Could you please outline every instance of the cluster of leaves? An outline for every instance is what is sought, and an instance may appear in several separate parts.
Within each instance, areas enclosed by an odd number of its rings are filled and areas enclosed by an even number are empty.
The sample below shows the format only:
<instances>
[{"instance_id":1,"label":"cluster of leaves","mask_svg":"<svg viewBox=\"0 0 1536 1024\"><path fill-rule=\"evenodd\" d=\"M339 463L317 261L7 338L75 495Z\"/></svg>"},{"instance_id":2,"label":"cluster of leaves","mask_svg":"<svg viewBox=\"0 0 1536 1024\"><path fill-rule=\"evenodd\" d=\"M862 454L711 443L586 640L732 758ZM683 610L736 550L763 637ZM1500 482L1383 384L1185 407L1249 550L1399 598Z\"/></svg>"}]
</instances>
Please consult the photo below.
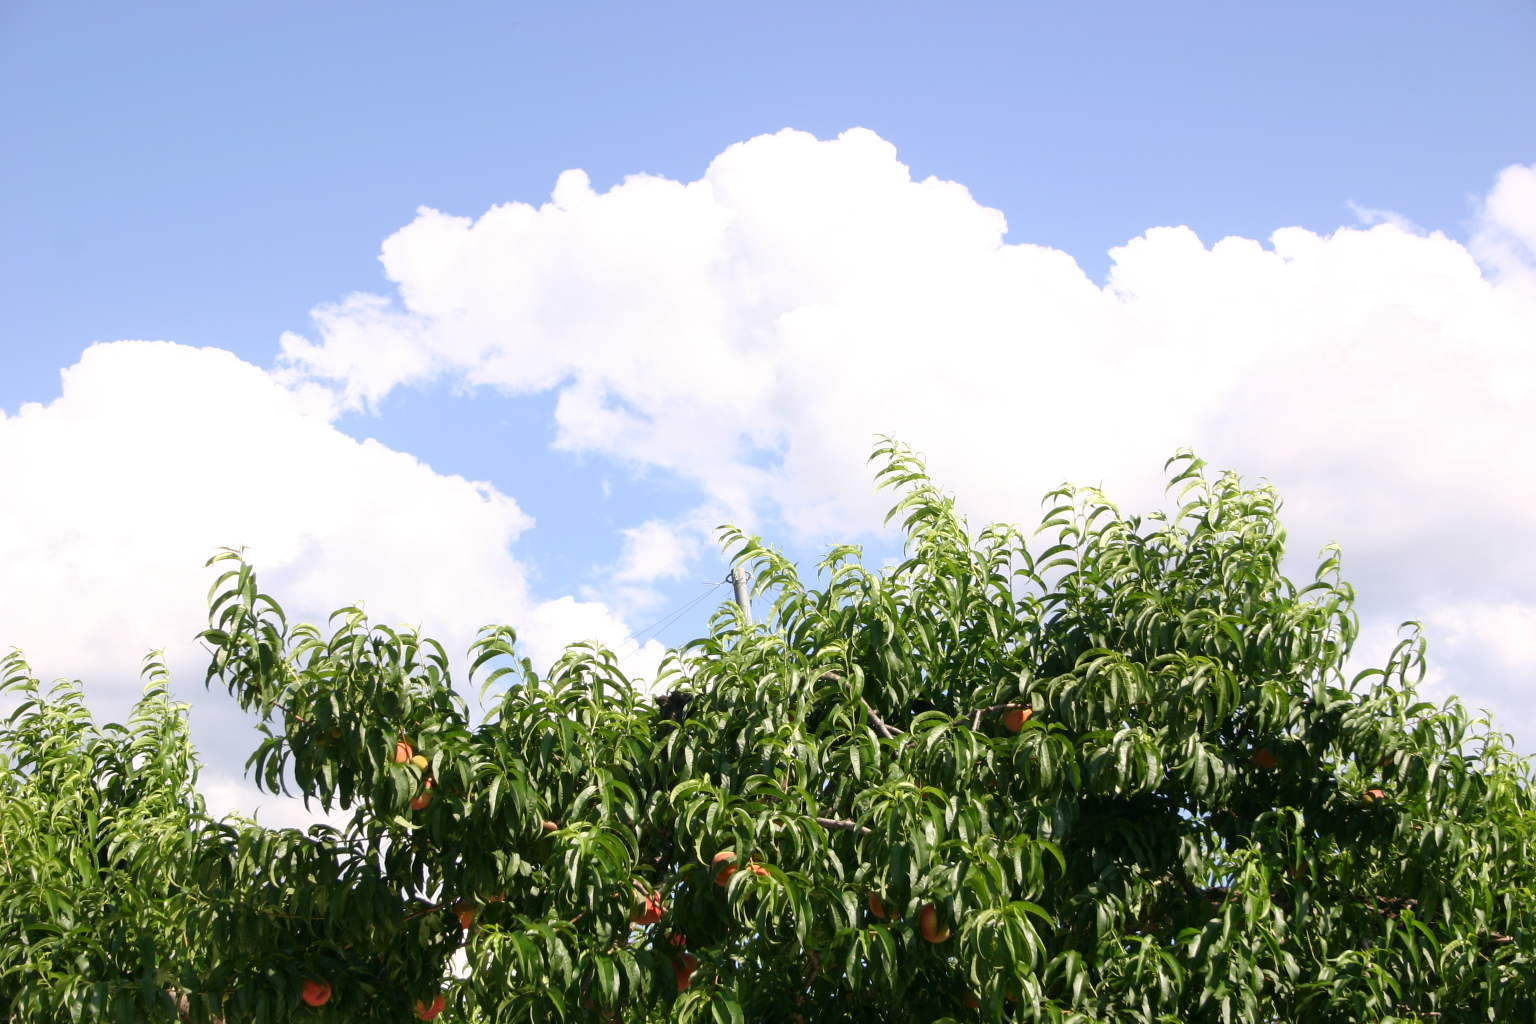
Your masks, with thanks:
<instances>
[{"instance_id":1,"label":"cluster of leaves","mask_svg":"<svg viewBox=\"0 0 1536 1024\"><path fill-rule=\"evenodd\" d=\"M517 654L511 629L488 626L471 654L486 711L476 720L453 687L445 654L431 639L370 624L355 607L337 612L328 630L290 623L236 554L212 591L209 673L260 719L263 737L249 764L257 783L350 816L343 829L265 830L243 821L210 822L197 801L181 715L155 683L132 724L96 732L71 689L44 703L18 658L7 671L29 699L0 734L6 843L24 836L0 883L0 991L15 1019L403 1020L444 990L448 1021L1180 1021L1536 1019L1534 814L1527 763L1453 701L1439 709L1415 698L1424 645L1412 632L1378 669L1344 675L1357 630L1352 594L1331 554L1304 587L1284 577L1277 496L1181 455L1170 463L1178 508L1167 517L1127 517L1094 490L1064 488L1050 496L1040 551L1016 528L994 524L973 535L909 450L891 443L876 450L908 542L903 563L873 572L852 546L832 550L811 587L778 552L735 530L725 536L772 610L755 628L729 604L666 665L659 699L635 689L607 650L575 646L542 679ZM63 776L134 780L133 790L57 786ZM299 1002L305 978L332 986L323 1007Z\"/></svg>"},{"instance_id":2,"label":"cluster of leaves","mask_svg":"<svg viewBox=\"0 0 1536 1024\"><path fill-rule=\"evenodd\" d=\"M9 1021L150 1020L175 1010L167 989L193 985L211 967L196 933L195 895L185 886L196 852L196 835L207 816L194 789L197 771L181 709L169 701L163 667L152 658L145 667L146 690L127 725L95 726L78 684L41 687L20 655L13 652L0 662L0 698L14 705L0 732L0 1005ZM191 954L161 958L158 950L188 950Z\"/></svg>"},{"instance_id":3,"label":"cluster of leaves","mask_svg":"<svg viewBox=\"0 0 1536 1024\"><path fill-rule=\"evenodd\" d=\"M734 829L734 845L763 851L821 915L792 935L760 916L749 932L753 959L780 948L787 972L811 952L821 966L809 986L816 1006L850 1005L850 1018L931 1020L970 1009L988 1018L1138 1021L1526 1019L1536 1013L1532 958L1532 808L1528 768L1496 733L1478 732L1455 701L1440 710L1413 696L1423 669L1423 641L1412 633L1379 668L1344 677L1356 629L1352 589L1339 579L1336 552L1299 588L1279 571L1285 543L1275 494L1226 474L1210 480L1192 455L1170 462L1179 507L1171 517L1127 517L1093 489L1055 492L1041 528L1055 542L1035 554L1015 528L991 525L974 538L910 452L890 445L881 477L906 493L891 515L903 517L909 558L884 573L864 569L854 548L835 549L821 565L828 585L809 590L789 563L751 537L731 537L773 603L769 629L743 636L721 628L695 646L696 733L668 739L683 827L703 837ZM908 922L927 903L955 926L957 943L922 943L910 927L860 914L860 893L874 893ZM998 711L1023 704L1033 713L1016 734L1000 725ZM766 1020L774 987L754 983L745 1000ZM702 772L697 762L707 735L719 737ZM805 821L848 822L819 836Z\"/></svg>"}]
</instances>

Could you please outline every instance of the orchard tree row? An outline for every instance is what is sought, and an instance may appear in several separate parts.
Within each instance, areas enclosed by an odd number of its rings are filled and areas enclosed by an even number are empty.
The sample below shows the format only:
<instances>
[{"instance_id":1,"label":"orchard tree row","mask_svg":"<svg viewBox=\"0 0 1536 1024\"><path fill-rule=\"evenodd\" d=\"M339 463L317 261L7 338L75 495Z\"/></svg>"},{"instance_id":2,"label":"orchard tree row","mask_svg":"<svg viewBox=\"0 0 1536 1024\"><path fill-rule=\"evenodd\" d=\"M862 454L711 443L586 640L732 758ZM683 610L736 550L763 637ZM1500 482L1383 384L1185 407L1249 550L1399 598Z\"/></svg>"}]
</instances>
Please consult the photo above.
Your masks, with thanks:
<instances>
[{"instance_id":1,"label":"orchard tree row","mask_svg":"<svg viewBox=\"0 0 1536 1024\"><path fill-rule=\"evenodd\" d=\"M1536 830L1528 764L1459 706L1418 700L1424 643L1413 630L1373 669L1345 675L1358 623L1334 553L1299 584L1283 576L1278 496L1181 455L1170 461L1170 514L1127 516L1093 489L1052 493L1039 531L994 524L973 533L907 448L886 442L874 454L907 543L901 564L872 571L852 545L832 549L809 582L776 550L731 529L723 537L770 612L754 627L726 604L703 637L674 652L650 693L635 688L606 649L577 645L542 677L517 652L512 628L486 627L470 654L480 702L472 713L437 642L342 608L325 627L290 622L237 552L222 553L210 600L209 677L253 716L259 735L247 769L265 791L297 793L347 826L275 831L204 811L185 719L157 660L147 662L145 694L127 724L96 725L77 684L40 685L18 652L4 660L2 699L15 708L0 729L0 1021L283 1021L752 1021L1338 1022L1536 1020Z\"/></svg>"}]
</instances>

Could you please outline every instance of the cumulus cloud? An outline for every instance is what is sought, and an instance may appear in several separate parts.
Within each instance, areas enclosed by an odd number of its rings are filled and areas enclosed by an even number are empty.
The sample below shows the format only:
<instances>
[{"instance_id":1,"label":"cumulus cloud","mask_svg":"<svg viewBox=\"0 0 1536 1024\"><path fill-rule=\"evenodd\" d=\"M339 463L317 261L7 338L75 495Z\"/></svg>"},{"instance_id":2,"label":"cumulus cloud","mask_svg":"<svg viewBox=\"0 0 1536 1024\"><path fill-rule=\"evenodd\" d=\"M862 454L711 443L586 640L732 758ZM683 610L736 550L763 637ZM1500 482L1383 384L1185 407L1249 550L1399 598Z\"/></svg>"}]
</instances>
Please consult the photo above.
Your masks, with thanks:
<instances>
[{"instance_id":1,"label":"cumulus cloud","mask_svg":"<svg viewBox=\"0 0 1536 1024\"><path fill-rule=\"evenodd\" d=\"M861 129L825 141L789 130L728 147L695 182L637 175L599 194L579 171L565 173L547 204L506 203L472 219L427 209L383 244L382 262L399 295L353 297L318 311L311 337L285 336L282 363L294 378L330 386L340 404L365 405L400 385L442 375L519 394L556 390L558 446L672 471L736 519L771 511L804 537L822 539L871 529L881 511L863 463L874 433L894 433L929 453L931 467L977 518L1029 519L1040 494L1064 480L1101 483L1134 507L1158 504L1161 460L1181 445L1280 485L1299 550L1339 540L1366 602L1393 620L1506 602L1536 606L1536 475L1536 441L1528 410L1536 404L1535 168L1511 167L1497 179L1469 245L1395 220L1323 234L1283 227L1266 240L1227 238L1209 244L1184 227L1156 227L1116 249L1107 282L1092 282L1066 253L1008 238L1005 219L955 182L913 179L889 142ZM1496 679L1467 680L1468 696L1492 698L1526 684L1513 667Z\"/></svg>"},{"instance_id":2,"label":"cumulus cloud","mask_svg":"<svg viewBox=\"0 0 1536 1024\"><path fill-rule=\"evenodd\" d=\"M1472 250L1499 275L1521 279L1525 285L1536 285L1536 166L1515 165L1503 170L1483 205L1479 224L1472 240Z\"/></svg>"},{"instance_id":3,"label":"cumulus cloud","mask_svg":"<svg viewBox=\"0 0 1536 1024\"><path fill-rule=\"evenodd\" d=\"M21 647L42 678L81 677L100 715L118 716L139 690L137 667L149 648L163 648L182 695L198 694L206 658L193 640L206 621L205 594L215 575L203 563L220 546L240 546L293 619L322 620L333 608L362 599L375 622L416 624L460 652L484 622L511 622L536 660L546 663L568 642L590 638L616 645L629 635L624 623L599 602L537 598L511 546L533 523L512 498L483 483L438 473L410 455L346 436L328 423L312 390L287 388L267 372L224 351L151 341L95 345L63 373L63 394L49 405L29 404L0 419L0 566L0 645ZM199 699L193 715L198 742L210 756L209 799L222 808L237 806L241 760L251 746L251 723L214 700ZM627 668L636 675L650 675L661 654L659 645L629 646ZM282 821L299 812L267 798Z\"/></svg>"},{"instance_id":4,"label":"cumulus cloud","mask_svg":"<svg viewBox=\"0 0 1536 1024\"><path fill-rule=\"evenodd\" d=\"M621 531L623 547L613 578L620 583L648 583L682 577L700 548L697 536L665 521L653 519Z\"/></svg>"}]
</instances>

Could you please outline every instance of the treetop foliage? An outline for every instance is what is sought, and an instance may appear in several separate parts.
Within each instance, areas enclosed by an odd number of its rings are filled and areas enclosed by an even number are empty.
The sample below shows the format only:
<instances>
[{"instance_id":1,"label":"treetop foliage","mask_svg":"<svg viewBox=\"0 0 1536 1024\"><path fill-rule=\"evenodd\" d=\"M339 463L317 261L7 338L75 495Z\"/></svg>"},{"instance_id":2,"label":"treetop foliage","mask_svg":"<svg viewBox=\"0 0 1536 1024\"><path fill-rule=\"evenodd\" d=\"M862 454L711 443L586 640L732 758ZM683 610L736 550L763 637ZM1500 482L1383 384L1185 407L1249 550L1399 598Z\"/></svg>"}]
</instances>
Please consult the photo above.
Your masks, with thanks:
<instances>
[{"instance_id":1,"label":"treetop foliage","mask_svg":"<svg viewBox=\"0 0 1536 1024\"><path fill-rule=\"evenodd\" d=\"M347 816L346 827L282 831L204 811L184 718L153 658L144 697L127 725L94 725L76 684L42 688L18 653L4 661L4 690L20 701L0 731L0 1001L13 1021L395 1021L431 1018L440 994L443 1021L1397 1021L1536 1020L1531 786L1528 763L1453 700L1438 708L1417 698L1425 645L1413 624L1379 667L1345 675L1359 626L1334 550L1301 585L1283 576L1279 497L1181 453L1169 462L1169 515L1127 516L1094 489L1058 489L1033 535L1000 523L972 533L912 451L887 441L873 455L907 542L900 565L871 570L853 545L831 549L809 583L780 552L734 529L722 536L770 611L753 627L729 604L665 664L654 697L626 679L611 651L577 644L542 677L519 654L511 627L485 627L470 654L481 714L455 691L447 655L435 641L344 607L324 626L290 623L237 552L224 552L210 597L209 677L257 719L260 738L247 766L259 786Z\"/></svg>"}]
</instances>

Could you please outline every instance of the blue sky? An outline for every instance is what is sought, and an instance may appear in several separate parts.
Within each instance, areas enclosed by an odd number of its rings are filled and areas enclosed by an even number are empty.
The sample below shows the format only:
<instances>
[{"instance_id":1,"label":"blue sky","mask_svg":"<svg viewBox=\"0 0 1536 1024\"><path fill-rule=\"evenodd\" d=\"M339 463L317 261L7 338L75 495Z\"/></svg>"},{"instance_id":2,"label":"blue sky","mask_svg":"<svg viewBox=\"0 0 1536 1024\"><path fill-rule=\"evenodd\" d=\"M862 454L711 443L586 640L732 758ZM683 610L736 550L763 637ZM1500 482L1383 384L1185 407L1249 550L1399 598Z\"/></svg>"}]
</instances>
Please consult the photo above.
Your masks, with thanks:
<instances>
[{"instance_id":1,"label":"blue sky","mask_svg":"<svg viewBox=\"0 0 1536 1024\"><path fill-rule=\"evenodd\" d=\"M318 421L420 461L390 465L399 487L433 493L446 474L484 482L517 506L475 542L506 550L521 609L545 608L552 637L559 598L602 604L608 629L636 629L690 599L722 570L699 531L711 515L742 516L805 557L832 539L881 540L847 467L875 431L896 431L924 450L979 515L1031 516L1033 496L1062 479L1121 481L1137 501L1166 453L1187 442L1244 471L1277 479L1298 509L1297 541L1353 540L1380 620L1436 614L1449 658L1487 705L1515 709L1536 653L1473 654L1491 623L1536 624L1536 591L1445 534L1474 514L1525 562L1536 557L1521 483L1497 503L1410 514L1523 454L1522 374L1531 367L1528 166L1536 162L1536 8L1525 2L1327 4L570 4L43 4L21 0L0 10L0 94L11 158L0 163L0 301L7 312L0 362L0 457L40 496L85 429L108 414L57 405L63 371L92 343L146 338L226 351L250 366L120 348L79 373L135 388L136 374L258 397L267 384L334 398ZM975 391L997 382L938 379L932 416L921 388L950 331L992 338L991 344L1062 387L1113 354L1156 351L1205 366L1197 412L1142 429L1146 445L1117 446L1114 423L1054 449L1048 425L979 416ZM340 550L304 568L330 535L300 519L271 543L300 600L321 608L390 586ZM547 204L561 172L579 168L599 203L527 230L502 220L468 233L418 207L474 220L503 203ZM751 291L704 292L684 246L710 246L715 215L761 225L709 258L754 282ZM1017 426L1026 457L1013 491L999 486L959 429L973 415L976 437ZM515 278L599 311L578 325L506 298L499 283ZM62 673L101 672L16 611L16 638ZM1419 436L1372 405L1441 394L1451 419ZM378 295L388 315L341 314L351 350L310 316L356 292ZM1338 349L1195 334L1280 323ZM123 616L121 651L157 646L175 618ZM729 351L680 355L671 337L739 330ZM188 456L171 444L145 453L144 472L181 479ZM706 324L646 304L646 291L723 311ZM857 408L814 401L817 374L828 388L886 390ZM1429 537L1445 549L1413 591L1404 565ZM947 272L1004 244L1028 249L950 282ZM282 486L279 464L257 482L226 473L201 487ZM907 322L929 325L931 342L875 343ZM433 515L493 515L457 491ZM816 224L837 222L867 247L818 240ZM1357 383L1296 404L1318 375ZM223 522L209 499L210 532L262 533L246 520ZM636 173L679 188L608 192ZM709 175L714 213L679 190ZM569 347L538 376L508 365ZM309 358L279 357L284 331L307 340ZM863 276L834 261L800 274L830 249L870 269ZM685 640L703 623L703 606L661 638ZM488 339L504 328L531 340L510 355ZM1033 407L1027 390L990 392L993 405ZM432 617L392 591L381 603L402 616ZM94 529L83 519L46 543L66 547ZM108 572L112 558L87 545L71 556ZM53 411L23 431L18 410L31 401ZM1359 443L1318 457L1316 438L1348 436ZM918 185L931 176L969 190L965 199ZM347 402L364 376L381 382L369 402ZM1052 336L1086 362L1065 364L1048 353ZM1338 411L1363 393L1367 428ZM773 135L788 127L823 141L816 149ZM764 390L714 372L772 375ZM145 503L126 475L113 502ZM399 341L399 362L375 354L384 334ZM1470 468L1456 462L1468 443L1489 448ZM438 263L478 285L442 285ZM378 257L386 238L396 243L389 278ZM748 391L738 417L719 395ZM719 430L696 459L686 441ZM470 548L436 557L486 563ZM330 444L295 427L294 444ZM881 187L904 164L909 183Z\"/></svg>"},{"instance_id":2,"label":"blue sky","mask_svg":"<svg viewBox=\"0 0 1536 1024\"><path fill-rule=\"evenodd\" d=\"M375 249L421 205L473 215L500 201L542 199L561 169L584 167L599 188L640 170L688 180L727 144L788 126L825 136L862 125L893 141L915 173L956 180L1008 215L1013 235L1064 249L1101 277L1107 250L1154 224L1188 224L1204 238L1257 237L1292 223L1324 231L1349 221L1348 199L1458 235L1497 169L1533 156L1536 8L1520 0L1445 5L1431 2L1089 4L898 4L377 4L17 3L0 15L0 88L13 157L0 166L0 200L10 239L0 277L9 328L4 406L54 390L57 365L88 341L145 336L221 346L260 363L317 301L380 284Z\"/></svg>"}]
</instances>

